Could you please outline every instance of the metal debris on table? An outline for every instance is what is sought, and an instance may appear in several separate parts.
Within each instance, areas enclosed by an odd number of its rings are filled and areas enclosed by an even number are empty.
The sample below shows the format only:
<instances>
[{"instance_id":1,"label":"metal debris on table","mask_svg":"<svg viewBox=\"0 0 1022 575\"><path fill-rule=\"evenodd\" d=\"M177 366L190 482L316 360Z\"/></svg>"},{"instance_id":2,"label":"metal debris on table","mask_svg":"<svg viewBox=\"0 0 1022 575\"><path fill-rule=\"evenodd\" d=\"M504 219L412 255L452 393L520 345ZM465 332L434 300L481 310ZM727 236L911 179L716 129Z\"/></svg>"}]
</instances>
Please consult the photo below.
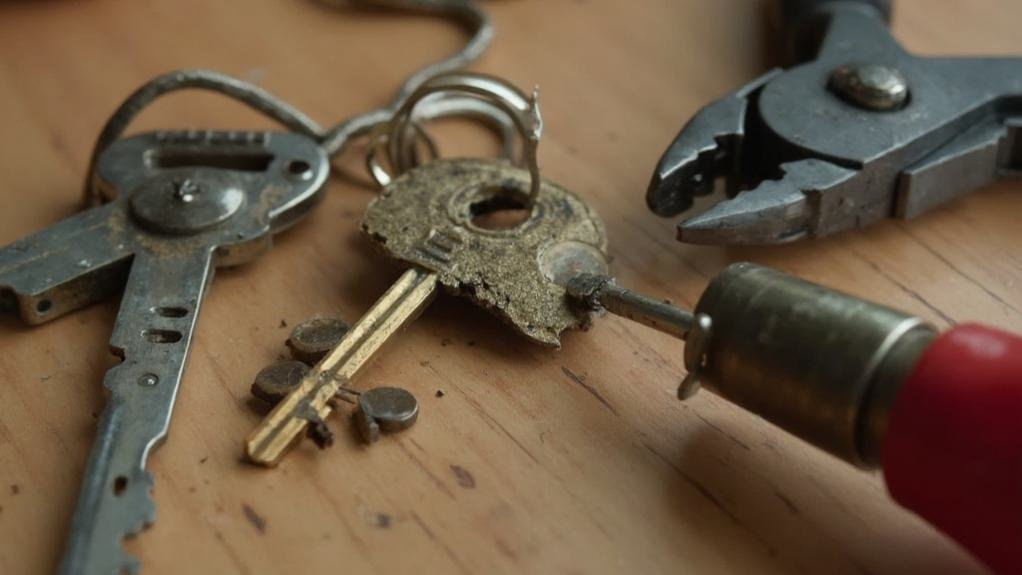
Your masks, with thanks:
<instances>
[{"instance_id":1,"label":"metal debris on table","mask_svg":"<svg viewBox=\"0 0 1022 575\"><path fill-rule=\"evenodd\" d=\"M279 402L298 385L303 377L310 371L310 367L301 361L293 360L281 360L262 369L256 376L251 388L252 395L275 406Z\"/></svg>"},{"instance_id":2,"label":"metal debris on table","mask_svg":"<svg viewBox=\"0 0 1022 575\"><path fill-rule=\"evenodd\" d=\"M370 444L378 441L381 430L387 432L405 430L416 423L419 412L419 407L416 398L409 392L403 389L394 387L378 387L360 394L357 401L358 409L354 415L354 421L365 443Z\"/></svg>"},{"instance_id":3,"label":"metal debris on table","mask_svg":"<svg viewBox=\"0 0 1022 575\"><path fill-rule=\"evenodd\" d=\"M323 359L328 352L335 347L351 327L344 320L334 317L315 317L303 322L294 328L289 338L285 343L294 359L310 365L314 365Z\"/></svg>"}]
</instances>

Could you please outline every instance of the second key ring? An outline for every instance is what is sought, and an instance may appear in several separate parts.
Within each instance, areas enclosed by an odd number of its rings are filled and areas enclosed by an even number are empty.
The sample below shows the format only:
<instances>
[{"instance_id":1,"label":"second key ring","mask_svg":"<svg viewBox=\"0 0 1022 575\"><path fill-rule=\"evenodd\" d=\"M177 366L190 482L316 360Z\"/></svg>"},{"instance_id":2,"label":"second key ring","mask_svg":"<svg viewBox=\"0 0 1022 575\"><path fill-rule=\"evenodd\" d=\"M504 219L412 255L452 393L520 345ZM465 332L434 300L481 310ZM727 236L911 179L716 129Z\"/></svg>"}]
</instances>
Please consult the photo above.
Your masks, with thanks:
<instances>
[{"instance_id":1,"label":"second key ring","mask_svg":"<svg viewBox=\"0 0 1022 575\"><path fill-rule=\"evenodd\" d=\"M390 121L378 127L366 159L367 166L374 179L382 186L386 186L394 176L398 176L417 166L417 124L413 116L416 106L431 97L448 97L471 98L505 113L522 137L522 150L518 161L526 165L532 179L526 206L531 207L539 193L541 180L537 156L538 143L542 135L543 124L538 105L538 92L528 96L515 86L500 78L478 73L454 72L437 75L426 81L405 100ZM384 169L377 159L376 153L378 149L385 146L389 163L395 172L393 176Z\"/></svg>"}]
</instances>

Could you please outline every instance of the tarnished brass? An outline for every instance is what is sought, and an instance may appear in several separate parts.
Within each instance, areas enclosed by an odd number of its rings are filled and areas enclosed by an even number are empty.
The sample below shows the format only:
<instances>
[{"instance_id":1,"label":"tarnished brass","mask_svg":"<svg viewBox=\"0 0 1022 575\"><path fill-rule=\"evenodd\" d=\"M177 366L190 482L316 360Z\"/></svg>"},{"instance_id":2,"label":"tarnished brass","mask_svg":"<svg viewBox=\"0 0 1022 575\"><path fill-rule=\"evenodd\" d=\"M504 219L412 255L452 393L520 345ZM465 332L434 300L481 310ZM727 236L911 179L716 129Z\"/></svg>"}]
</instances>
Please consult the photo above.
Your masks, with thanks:
<instances>
[{"instance_id":1,"label":"tarnished brass","mask_svg":"<svg viewBox=\"0 0 1022 575\"><path fill-rule=\"evenodd\" d=\"M433 161L394 181L368 208L362 227L368 237L389 256L437 272L440 284L452 293L467 296L537 343L557 347L561 331L587 327L591 314L567 304L564 288L557 281L581 272L606 274L606 235L601 221L595 211L566 189L544 180L529 218L517 226L506 229L486 229L473 224L473 219L488 212L524 206L530 185L530 173L504 163L471 159Z\"/></svg>"},{"instance_id":2,"label":"tarnished brass","mask_svg":"<svg viewBox=\"0 0 1022 575\"><path fill-rule=\"evenodd\" d=\"M713 337L707 348L702 378L705 387L814 444L856 465L874 465L880 433L874 412L885 410L883 399L894 394L883 391L898 387L937 331L918 318L757 265L744 263L729 267L712 281L696 307L696 314L707 314L713 321Z\"/></svg>"},{"instance_id":3,"label":"tarnished brass","mask_svg":"<svg viewBox=\"0 0 1022 575\"><path fill-rule=\"evenodd\" d=\"M437 276L425 270L413 267L401 277L345 335L338 345L302 380L301 384L276 407L246 439L246 453L253 462L274 467L289 447L301 437L311 420L324 420L333 409L331 401L342 386L366 366L387 340L418 316L436 294Z\"/></svg>"},{"instance_id":4,"label":"tarnished brass","mask_svg":"<svg viewBox=\"0 0 1022 575\"><path fill-rule=\"evenodd\" d=\"M343 319L331 317L314 317L296 326L291 333L286 343L294 359L310 365L318 363L338 344L350 327Z\"/></svg>"},{"instance_id":5,"label":"tarnished brass","mask_svg":"<svg viewBox=\"0 0 1022 575\"><path fill-rule=\"evenodd\" d=\"M338 390L361 370L389 338L418 315L441 287L477 302L535 342L557 347L562 330L588 326L590 312L568 304L563 283L578 273L606 273L606 238L601 220L593 210L568 191L544 180L527 219L512 228L488 229L472 222L476 217L490 212L521 207L530 184L529 172L498 162L470 160L436 160L393 181L369 207L362 226L366 235L392 257L414 264L284 401L280 403L248 438L245 447L251 461L273 467L312 421L324 419L332 409L330 402Z\"/></svg>"},{"instance_id":6,"label":"tarnished brass","mask_svg":"<svg viewBox=\"0 0 1022 575\"><path fill-rule=\"evenodd\" d=\"M419 406L415 396L403 388L389 387L381 387L372 389L361 394L358 398L358 408L353 417L356 426L364 442L368 444L376 442L379 438L380 432L392 432L406 429L415 424L419 411Z\"/></svg>"},{"instance_id":7,"label":"tarnished brass","mask_svg":"<svg viewBox=\"0 0 1022 575\"><path fill-rule=\"evenodd\" d=\"M745 262L730 266L710 283L693 313L619 287L610 277L583 274L569 280L567 294L576 305L594 311L605 310L686 340L685 364L690 373L679 388L679 398L686 399L697 391L701 383L714 392L811 443L863 468L878 467L893 401L901 385L937 334L935 329L918 318L805 281L781 272Z\"/></svg>"},{"instance_id":8,"label":"tarnished brass","mask_svg":"<svg viewBox=\"0 0 1022 575\"><path fill-rule=\"evenodd\" d=\"M250 389L253 396L271 404L276 404L283 400L293 389L297 388L303 378L309 373L310 369L305 363L295 360L283 360L274 363L262 369L256 376Z\"/></svg>"}]
</instances>

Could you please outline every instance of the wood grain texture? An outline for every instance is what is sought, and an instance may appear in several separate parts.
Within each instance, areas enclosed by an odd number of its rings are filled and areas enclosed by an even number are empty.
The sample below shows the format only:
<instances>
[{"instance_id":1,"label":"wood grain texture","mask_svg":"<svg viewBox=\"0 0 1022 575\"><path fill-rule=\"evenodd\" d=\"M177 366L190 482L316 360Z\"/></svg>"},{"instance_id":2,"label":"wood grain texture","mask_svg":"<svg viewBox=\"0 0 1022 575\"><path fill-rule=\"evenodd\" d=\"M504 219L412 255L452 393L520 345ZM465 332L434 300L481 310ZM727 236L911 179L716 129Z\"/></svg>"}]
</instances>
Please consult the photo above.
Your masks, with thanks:
<instances>
[{"instance_id":1,"label":"wood grain texture","mask_svg":"<svg viewBox=\"0 0 1022 575\"><path fill-rule=\"evenodd\" d=\"M466 302L443 297L363 374L362 386L398 384L414 392L423 404L418 426L368 449L359 446L341 416L332 420L340 441L327 453L303 444L272 472L242 463L242 440L262 415L248 398L248 385L260 366L282 354L287 324L330 311L355 320L401 271L369 251L356 229L361 211L375 192L335 177L326 200L306 222L281 237L272 253L242 268L219 272L203 310L168 441L151 459L159 522L127 546L143 560L146 573L618 573L974 573L982 569L954 545L887 499L880 477L852 470L706 392L686 404L672 398L682 372L681 346L670 338L616 318L604 319L589 333L569 335L560 351L533 347ZM486 3L498 27L498 40L476 69L504 75L522 86L541 84L547 129L540 153L545 174L593 202L605 218L621 283L691 306L712 275L734 260L750 259L919 314L943 326L971 320L1022 331L1022 266L1018 184L994 185L911 223L888 221L863 232L771 249L694 248L673 242L673 223L647 213L642 196L653 164L682 123L704 103L756 77L769 63L761 0L497 0ZM309 1L82 1L0 2L0 245L41 228L77 210L88 153L102 123L123 97L147 78L177 67L210 67L256 81L326 123L382 103L412 69L454 49L463 37L439 20L327 9ZM117 304L108 301L31 330L12 316L0 317L0 574L46 573L56 566L102 401L101 375L114 362L106 348ZM902 0L893 26L908 48L925 54L1022 54L1022 4L1008 0ZM219 97L189 94L162 100L134 128L265 127L267 122ZM447 155L480 155L494 147L466 126L452 125L440 134Z\"/></svg>"}]
</instances>

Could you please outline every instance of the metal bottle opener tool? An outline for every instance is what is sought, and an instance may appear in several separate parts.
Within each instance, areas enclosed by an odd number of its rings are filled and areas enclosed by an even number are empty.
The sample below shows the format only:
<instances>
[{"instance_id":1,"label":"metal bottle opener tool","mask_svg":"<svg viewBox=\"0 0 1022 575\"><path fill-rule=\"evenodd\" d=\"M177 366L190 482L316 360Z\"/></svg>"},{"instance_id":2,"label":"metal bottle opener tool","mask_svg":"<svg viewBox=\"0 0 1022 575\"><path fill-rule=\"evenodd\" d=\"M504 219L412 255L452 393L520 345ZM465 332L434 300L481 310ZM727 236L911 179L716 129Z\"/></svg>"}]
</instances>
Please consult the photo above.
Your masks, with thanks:
<instances>
[{"instance_id":1,"label":"metal bottle opener tool","mask_svg":"<svg viewBox=\"0 0 1022 575\"><path fill-rule=\"evenodd\" d=\"M311 208L326 180L329 162L318 143L299 134L254 132L157 132L116 141L99 156L96 175L98 186L117 195L113 201L78 214L0 250L0 284L7 307L15 307L28 324L42 323L109 296L125 285L124 294L109 346L122 362L108 371L103 382L111 394L100 420L73 521L71 537L61 570L72 572L111 573L135 566L121 548L120 541L153 521L152 476L144 468L150 452L166 435L198 313L215 268L242 264L269 250L271 236L298 221Z\"/></svg>"},{"instance_id":2,"label":"metal bottle opener tool","mask_svg":"<svg viewBox=\"0 0 1022 575\"><path fill-rule=\"evenodd\" d=\"M386 189L370 204L363 221L363 232L383 253L412 265L330 352L246 439L246 453L253 462L273 467L311 422L319 422L332 411L334 394L360 371L388 341L424 309L441 288L476 302L533 342L556 347L562 330L588 326L589 312L570 305L562 285L568 277L582 271L604 274L607 264L605 231L599 215L572 193L539 177L535 151L542 128L536 101L498 78L468 74L445 74L426 81L396 113L381 141L386 141L391 165L400 173L410 168L413 143L406 138L414 106L431 94L460 92L486 99L507 112L523 135L528 171L502 162L478 160L435 160L392 180L370 155L371 170ZM525 220L508 229L487 229L473 221L484 213L510 207L523 208L527 213Z\"/></svg>"},{"instance_id":3,"label":"metal bottle opener tool","mask_svg":"<svg viewBox=\"0 0 1022 575\"><path fill-rule=\"evenodd\" d=\"M792 59L800 64L788 70L773 70L738 91L705 107L688 123L666 151L653 176L647 196L648 207L659 216L672 217L689 210L695 197L712 193L716 179L725 179L728 199L678 225L679 240L698 244L773 244L863 227L887 217L910 218L1000 178L1022 174L1019 104L1022 99L1022 61L1018 58L922 58L907 53L892 36L887 24L891 14L891 0L783 0L783 18Z\"/></svg>"}]
</instances>

